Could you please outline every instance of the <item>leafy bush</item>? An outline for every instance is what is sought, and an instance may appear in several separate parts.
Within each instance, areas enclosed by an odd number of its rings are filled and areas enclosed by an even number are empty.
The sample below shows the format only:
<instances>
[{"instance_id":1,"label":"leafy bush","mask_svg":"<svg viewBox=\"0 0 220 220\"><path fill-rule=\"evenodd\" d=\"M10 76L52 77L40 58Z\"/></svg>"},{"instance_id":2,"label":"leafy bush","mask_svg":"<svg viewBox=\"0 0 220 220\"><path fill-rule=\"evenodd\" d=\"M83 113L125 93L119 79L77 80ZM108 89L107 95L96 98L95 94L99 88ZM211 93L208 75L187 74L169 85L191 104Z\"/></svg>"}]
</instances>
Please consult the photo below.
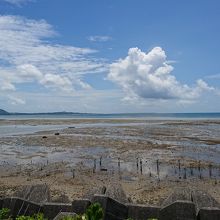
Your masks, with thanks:
<instances>
[{"instance_id":1,"label":"leafy bush","mask_svg":"<svg viewBox=\"0 0 220 220\"><path fill-rule=\"evenodd\" d=\"M24 215L16 217L16 220L48 220L45 218L44 217L43 213L37 213L39 214L35 214L32 216L24 216Z\"/></svg>"},{"instance_id":2,"label":"leafy bush","mask_svg":"<svg viewBox=\"0 0 220 220\"><path fill-rule=\"evenodd\" d=\"M78 215L74 216L65 216L60 220L81 220L85 219L85 216L83 215L84 216Z\"/></svg>"},{"instance_id":3,"label":"leafy bush","mask_svg":"<svg viewBox=\"0 0 220 220\"><path fill-rule=\"evenodd\" d=\"M65 216L60 220L103 220L103 216L104 216L103 210L100 204L98 203L93 203L95 204L91 204L86 211L86 213L82 215L72 216Z\"/></svg>"},{"instance_id":4,"label":"leafy bush","mask_svg":"<svg viewBox=\"0 0 220 220\"><path fill-rule=\"evenodd\" d=\"M87 220L102 220L104 215L103 210L100 204L99 203L95 203L91 205L90 205L88 209L86 211L86 215L85 213L86 219Z\"/></svg>"},{"instance_id":5,"label":"leafy bush","mask_svg":"<svg viewBox=\"0 0 220 220\"><path fill-rule=\"evenodd\" d=\"M4 208L0 210L0 220L9 219L10 217L9 212L10 214L10 209L6 208Z\"/></svg>"}]
</instances>

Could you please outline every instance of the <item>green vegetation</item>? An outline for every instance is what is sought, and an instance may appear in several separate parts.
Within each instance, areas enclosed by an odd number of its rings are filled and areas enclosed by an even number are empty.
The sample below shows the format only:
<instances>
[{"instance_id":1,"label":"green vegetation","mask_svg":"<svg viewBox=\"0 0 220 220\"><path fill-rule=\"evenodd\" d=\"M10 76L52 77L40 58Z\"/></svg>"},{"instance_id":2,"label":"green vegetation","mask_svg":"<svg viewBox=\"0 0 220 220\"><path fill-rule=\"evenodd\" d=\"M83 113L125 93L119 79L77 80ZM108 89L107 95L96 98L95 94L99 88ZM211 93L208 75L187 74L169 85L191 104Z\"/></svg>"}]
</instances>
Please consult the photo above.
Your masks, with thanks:
<instances>
[{"instance_id":1,"label":"green vegetation","mask_svg":"<svg viewBox=\"0 0 220 220\"><path fill-rule=\"evenodd\" d=\"M86 220L85 215L77 215L75 216L65 216L60 220Z\"/></svg>"},{"instance_id":2,"label":"green vegetation","mask_svg":"<svg viewBox=\"0 0 220 220\"><path fill-rule=\"evenodd\" d=\"M0 210L0 220L9 219L10 219L10 210L8 208L4 208Z\"/></svg>"},{"instance_id":3,"label":"green vegetation","mask_svg":"<svg viewBox=\"0 0 220 220\"><path fill-rule=\"evenodd\" d=\"M90 205L86 211L86 213L82 215L70 216L66 216L61 219L62 220L103 220L103 216L104 216L103 210L100 204L98 203L93 203L95 204ZM16 217L16 220L47 220L42 213L37 213L39 214L35 214L32 216L24 216L24 215ZM10 210L6 208L4 208L0 210L0 220L9 220L11 219L10 214Z\"/></svg>"},{"instance_id":4,"label":"green vegetation","mask_svg":"<svg viewBox=\"0 0 220 220\"><path fill-rule=\"evenodd\" d=\"M99 203L95 203L91 205L90 205L88 209L86 211L86 220L102 220L104 215L103 210L100 204Z\"/></svg>"},{"instance_id":5,"label":"green vegetation","mask_svg":"<svg viewBox=\"0 0 220 220\"><path fill-rule=\"evenodd\" d=\"M16 220L48 220L45 218L44 217L43 213L37 213L39 214L35 214L32 216L27 216L21 215L23 216L18 216L17 215ZM10 220L12 219L10 215L10 209L6 208L4 208L0 210L0 220Z\"/></svg>"},{"instance_id":6,"label":"green vegetation","mask_svg":"<svg viewBox=\"0 0 220 220\"><path fill-rule=\"evenodd\" d=\"M16 220L48 220L45 218L44 217L43 213L37 213L39 214L35 214L32 216L24 216L24 215L16 217Z\"/></svg>"},{"instance_id":7,"label":"green vegetation","mask_svg":"<svg viewBox=\"0 0 220 220\"><path fill-rule=\"evenodd\" d=\"M66 216L61 219L62 220L103 220L104 215L103 210L100 204L98 203L93 203L95 204L91 204L86 211L86 213L82 215L78 215L73 217L74 216Z\"/></svg>"}]
</instances>

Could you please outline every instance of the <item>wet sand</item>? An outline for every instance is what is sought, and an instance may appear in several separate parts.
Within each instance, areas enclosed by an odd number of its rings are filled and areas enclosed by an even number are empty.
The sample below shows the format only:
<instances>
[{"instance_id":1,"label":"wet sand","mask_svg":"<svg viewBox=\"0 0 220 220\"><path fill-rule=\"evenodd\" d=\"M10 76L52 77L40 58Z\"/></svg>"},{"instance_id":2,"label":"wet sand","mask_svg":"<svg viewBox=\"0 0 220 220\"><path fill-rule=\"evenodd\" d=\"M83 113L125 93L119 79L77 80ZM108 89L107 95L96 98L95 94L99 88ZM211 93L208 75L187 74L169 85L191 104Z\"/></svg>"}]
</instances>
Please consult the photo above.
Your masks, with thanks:
<instances>
[{"instance_id":1,"label":"wet sand","mask_svg":"<svg viewBox=\"0 0 220 220\"><path fill-rule=\"evenodd\" d=\"M0 126L9 127L30 126L30 132L20 134L2 135L0 139L0 196L11 195L22 186L31 184L46 183L51 187L52 201L59 201L61 196L71 200L82 197L94 187L121 185L126 194L132 202L158 205L175 187L184 186L206 190L220 202L220 126L220 121L212 120L154 120L132 119L73 119L69 120L61 119L52 120L46 119L27 119L25 120L0 120ZM43 125L58 126L55 130L48 129ZM39 126L43 126L40 130L34 131Z\"/></svg>"}]
</instances>

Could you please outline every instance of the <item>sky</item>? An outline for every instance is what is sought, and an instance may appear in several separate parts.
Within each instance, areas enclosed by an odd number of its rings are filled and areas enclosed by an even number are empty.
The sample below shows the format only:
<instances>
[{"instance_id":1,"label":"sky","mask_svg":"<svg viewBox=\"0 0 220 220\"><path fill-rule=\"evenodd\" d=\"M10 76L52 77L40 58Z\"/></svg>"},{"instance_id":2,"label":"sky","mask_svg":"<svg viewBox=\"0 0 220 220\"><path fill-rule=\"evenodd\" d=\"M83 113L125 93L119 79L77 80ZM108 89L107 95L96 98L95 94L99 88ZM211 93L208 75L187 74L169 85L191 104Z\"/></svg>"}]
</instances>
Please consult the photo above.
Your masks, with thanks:
<instances>
[{"instance_id":1,"label":"sky","mask_svg":"<svg viewBox=\"0 0 220 220\"><path fill-rule=\"evenodd\" d=\"M100 113L189 112L220 112L220 0L187 0L183 1L171 0L42 0L0 0L0 108L12 112L44 112L63 111Z\"/></svg>"}]
</instances>

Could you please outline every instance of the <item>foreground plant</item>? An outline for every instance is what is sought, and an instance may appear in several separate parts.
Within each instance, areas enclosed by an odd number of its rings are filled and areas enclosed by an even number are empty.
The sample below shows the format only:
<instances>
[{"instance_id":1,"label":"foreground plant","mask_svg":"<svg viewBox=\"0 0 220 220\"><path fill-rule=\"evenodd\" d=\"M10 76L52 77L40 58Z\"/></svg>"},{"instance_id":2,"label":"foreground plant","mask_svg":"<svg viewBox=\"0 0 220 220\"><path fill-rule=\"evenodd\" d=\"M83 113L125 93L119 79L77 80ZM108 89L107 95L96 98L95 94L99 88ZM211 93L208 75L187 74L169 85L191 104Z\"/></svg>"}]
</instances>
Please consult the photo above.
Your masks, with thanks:
<instances>
[{"instance_id":1,"label":"foreground plant","mask_svg":"<svg viewBox=\"0 0 220 220\"><path fill-rule=\"evenodd\" d=\"M100 204L98 203L93 203L95 204L91 204L86 211L86 213L82 215L70 216L65 216L60 220L103 220L104 213L102 208Z\"/></svg>"},{"instance_id":2,"label":"foreground plant","mask_svg":"<svg viewBox=\"0 0 220 220\"><path fill-rule=\"evenodd\" d=\"M10 209L6 208L4 208L0 210L0 220L9 219L10 219L10 215L9 212L10 214Z\"/></svg>"},{"instance_id":3,"label":"foreground plant","mask_svg":"<svg viewBox=\"0 0 220 220\"><path fill-rule=\"evenodd\" d=\"M90 205L88 209L86 211L86 215L85 213L86 219L87 220L102 220L104 215L103 210L100 204L99 203L95 203L91 205Z\"/></svg>"},{"instance_id":4,"label":"foreground plant","mask_svg":"<svg viewBox=\"0 0 220 220\"><path fill-rule=\"evenodd\" d=\"M46 220L48 219L44 218L44 214L42 213L37 213L39 214L35 214L32 216L23 216L25 215L21 216L16 217L16 220Z\"/></svg>"}]
</instances>

